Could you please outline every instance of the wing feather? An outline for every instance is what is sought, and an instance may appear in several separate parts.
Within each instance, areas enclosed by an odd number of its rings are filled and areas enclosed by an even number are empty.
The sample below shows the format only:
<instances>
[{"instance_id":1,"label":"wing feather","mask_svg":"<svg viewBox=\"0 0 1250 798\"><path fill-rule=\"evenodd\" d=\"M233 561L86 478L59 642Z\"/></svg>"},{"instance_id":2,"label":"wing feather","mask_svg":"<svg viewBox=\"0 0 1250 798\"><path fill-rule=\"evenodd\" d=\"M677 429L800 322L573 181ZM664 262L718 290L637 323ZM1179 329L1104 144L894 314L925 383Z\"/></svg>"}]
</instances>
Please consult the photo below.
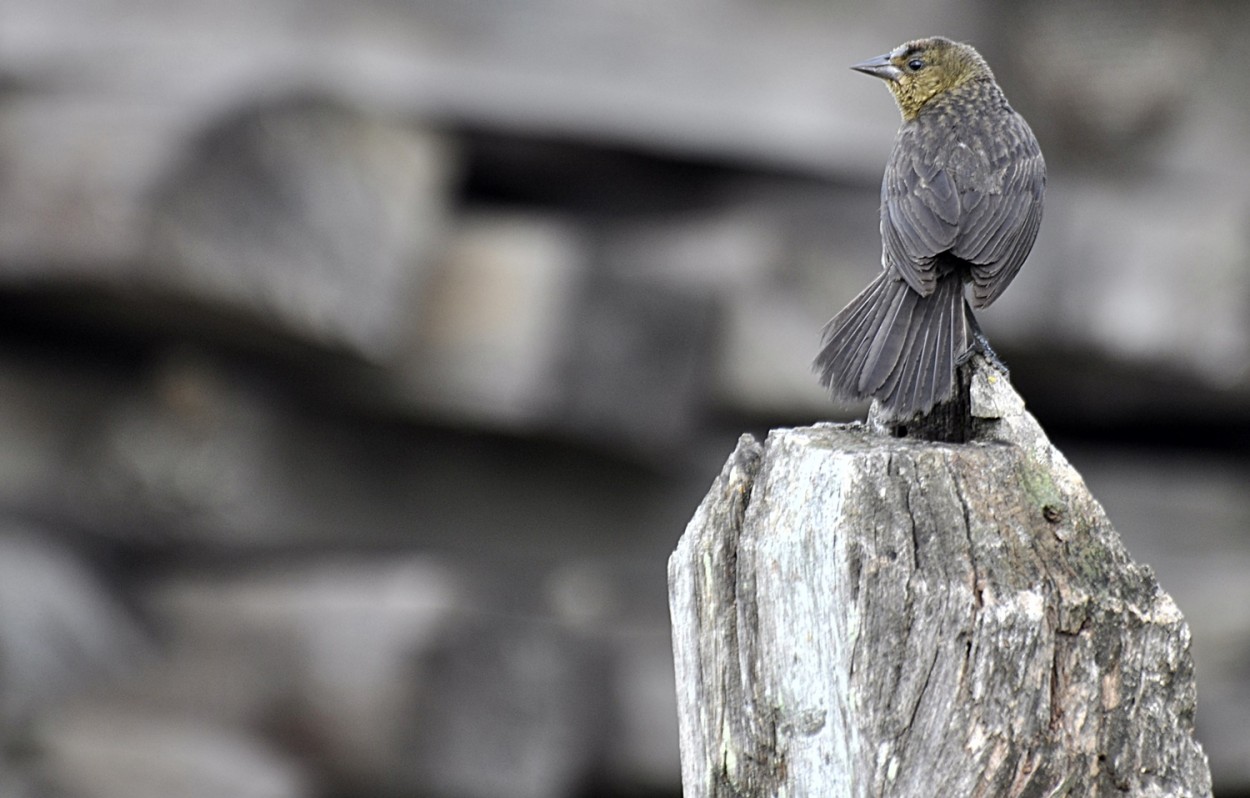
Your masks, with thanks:
<instances>
[{"instance_id":1,"label":"wing feather","mask_svg":"<svg viewBox=\"0 0 1250 798\"><path fill-rule=\"evenodd\" d=\"M948 136L926 136L916 127L901 130L882 184L881 228L883 244L883 265L923 296L931 295L940 276L938 265L942 253L949 253L970 265L974 305L981 308L993 302L1014 278L1033 245L1041 219L1041 202L1046 173L1040 150L1024 120L1012 113L1011 122L1004 127L970 130L967 142L958 142L953 149Z\"/></svg>"}]
</instances>

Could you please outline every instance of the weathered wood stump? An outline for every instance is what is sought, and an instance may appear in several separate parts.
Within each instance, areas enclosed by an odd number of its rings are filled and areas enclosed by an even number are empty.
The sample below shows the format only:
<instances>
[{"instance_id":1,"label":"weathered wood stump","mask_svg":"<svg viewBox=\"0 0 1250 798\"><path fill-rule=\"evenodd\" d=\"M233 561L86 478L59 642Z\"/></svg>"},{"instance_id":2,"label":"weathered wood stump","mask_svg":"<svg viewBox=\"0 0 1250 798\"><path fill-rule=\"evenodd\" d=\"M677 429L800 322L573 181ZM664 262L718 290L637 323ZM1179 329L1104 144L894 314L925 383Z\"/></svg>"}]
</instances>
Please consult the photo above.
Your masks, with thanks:
<instances>
[{"instance_id":1,"label":"weathered wood stump","mask_svg":"<svg viewBox=\"0 0 1250 798\"><path fill-rule=\"evenodd\" d=\"M1132 562L1102 509L1000 373L979 365L972 376L973 439L962 445L890 437L861 424L774 430L763 444L744 435L685 532L669 563L685 796L950 796L1210 796L1208 763L1192 732L1196 692L1187 625L1148 568Z\"/></svg>"}]
</instances>

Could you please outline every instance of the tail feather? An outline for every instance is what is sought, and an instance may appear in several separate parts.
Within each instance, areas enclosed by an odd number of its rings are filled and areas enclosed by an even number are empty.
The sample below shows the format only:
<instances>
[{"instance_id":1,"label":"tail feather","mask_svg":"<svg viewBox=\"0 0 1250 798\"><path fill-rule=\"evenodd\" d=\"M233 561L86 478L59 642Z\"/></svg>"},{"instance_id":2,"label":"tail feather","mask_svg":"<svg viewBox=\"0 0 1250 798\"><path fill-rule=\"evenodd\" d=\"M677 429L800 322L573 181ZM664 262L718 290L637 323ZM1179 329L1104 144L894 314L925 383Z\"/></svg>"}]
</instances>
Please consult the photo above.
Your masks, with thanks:
<instances>
[{"instance_id":1,"label":"tail feather","mask_svg":"<svg viewBox=\"0 0 1250 798\"><path fill-rule=\"evenodd\" d=\"M963 283L958 274L950 273L938 279L932 293L924 297L888 272L883 272L828 323L824 330L821 351L814 364L822 382L835 396L849 401L877 398L892 417L903 418L926 412L952 396L957 358L971 345L971 334L965 306Z\"/></svg>"},{"instance_id":2,"label":"tail feather","mask_svg":"<svg viewBox=\"0 0 1250 798\"><path fill-rule=\"evenodd\" d=\"M897 368L900 359L911 344L911 326L908 320L916 314L918 294L910 290L891 290L889 303L875 331L866 356L866 363L870 366L861 372L857 388L863 393L876 396L886 389Z\"/></svg>"},{"instance_id":3,"label":"tail feather","mask_svg":"<svg viewBox=\"0 0 1250 798\"><path fill-rule=\"evenodd\" d=\"M963 316L957 310L958 302L937 303L938 314L932 328L932 348L930 356L934 365L926 400L930 407L945 399L953 389L953 377L956 366L956 360L966 347L967 334L954 328L954 320ZM949 388L937 375L942 374L952 375Z\"/></svg>"},{"instance_id":4,"label":"tail feather","mask_svg":"<svg viewBox=\"0 0 1250 798\"><path fill-rule=\"evenodd\" d=\"M859 379L867 358L869 343L874 332L881 324L880 314L883 306L888 306L888 292L891 286L886 281L878 279L871 283L826 325L822 333L822 350L814 365L819 373L821 383L832 390L834 394L851 400L867 396L859 388Z\"/></svg>"},{"instance_id":5,"label":"tail feather","mask_svg":"<svg viewBox=\"0 0 1250 798\"><path fill-rule=\"evenodd\" d=\"M954 388L954 375L958 358L966 349L970 340L963 323L965 319L960 309L960 301L937 301L930 303L932 316L925 324L924 341L916 362L932 366L920 370L915 393L911 406L919 408L930 408L950 397Z\"/></svg>"},{"instance_id":6,"label":"tail feather","mask_svg":"<svg viewBox=\"0 0 1250 798\"><path fill-rule=\"evenodd\" d=\"M943 326L945 313L949 306L939 302L929 303L930 317L924 327L923 339L920 344L918 362L932 364L929 368L921 369L916 382L916 389L911 402L916 406L934 406L938 400L938 375L944 372L942 362L944 358L941 348L943 337Z\"/></svg>"},{"instance_id":7,"label":"tail feather","mask_svg":"<svg viewBox=\"0 0 1250 798\"><path fill-rule=\"evenodd\" d=\"M908 343L905 356L893 380L894 387L883 396L882 400L887 406L931 408L934 403L931 397L936 391L940 377L930 344L935 332L935 321L940 318L943 302L927 301L922 299L918 304L916 315L907 326Z\"/></svg>"}]
</instances>

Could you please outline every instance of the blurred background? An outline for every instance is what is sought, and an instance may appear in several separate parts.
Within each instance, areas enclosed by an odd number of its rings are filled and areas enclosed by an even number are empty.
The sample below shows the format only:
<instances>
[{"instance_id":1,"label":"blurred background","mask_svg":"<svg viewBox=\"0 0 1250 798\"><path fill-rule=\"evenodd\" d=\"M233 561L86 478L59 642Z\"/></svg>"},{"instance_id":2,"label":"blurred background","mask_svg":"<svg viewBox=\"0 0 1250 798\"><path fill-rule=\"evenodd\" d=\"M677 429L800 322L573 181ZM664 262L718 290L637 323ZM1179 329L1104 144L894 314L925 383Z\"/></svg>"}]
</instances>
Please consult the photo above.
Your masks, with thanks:
<instances>
[{"instance_id":1,"label":"blurred background","mask_svg":"<svg viewBox=\"0 0 1250 798\"><path fill-rule=\"evenodd\" d=\"M1104 503L1136 559L1151 564L1190 620L1199 680L1198 728L1222 796L1250 795L1250 188L1249 5L1235 2L892 0L217 0L6 0L0 7L0 795L16 798L508 798L674 797L680 788L664 561L740 432L862 414L827 401L809 370L823 324L879 269L878 184L899 117L883 85L846 67L916 36L941 33L977 44L1040 139L1051 170L1045 221L1034 254L1006 296L980 317L1028 404Z\"/></svg>"}]
</instances>

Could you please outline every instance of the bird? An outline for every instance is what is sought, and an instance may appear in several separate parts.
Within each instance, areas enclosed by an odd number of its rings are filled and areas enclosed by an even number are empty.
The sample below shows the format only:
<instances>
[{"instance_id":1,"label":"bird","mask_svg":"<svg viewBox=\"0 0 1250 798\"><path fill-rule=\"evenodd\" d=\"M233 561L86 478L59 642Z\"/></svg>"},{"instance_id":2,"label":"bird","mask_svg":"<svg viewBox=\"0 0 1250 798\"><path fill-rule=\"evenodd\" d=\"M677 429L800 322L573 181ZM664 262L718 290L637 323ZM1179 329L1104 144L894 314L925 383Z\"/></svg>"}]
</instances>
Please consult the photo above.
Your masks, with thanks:
<instances>
[{"instance_id":1,"label":"bird","mask_svg":"<svg viewBox=\"0 0 1250 798\"><path fill-rule=\"evenodd\" d=\"M1025 119L1011 107L984 58L970 45L935 36L906 42L888 53L852 65L852 69L884 80L903 115L881 185L880 232L882 240L882 272L825 326L814 370L835 399L854 401L875 398L887 419L904 420L924 415L954 395L956 369L977 352L1005 371L972 313L993 303L1013 280L1033 246L1041 222L1046 170L1041 148ZM971 287L971 304L964 293Z\"/></svg>"}]
</instances>

